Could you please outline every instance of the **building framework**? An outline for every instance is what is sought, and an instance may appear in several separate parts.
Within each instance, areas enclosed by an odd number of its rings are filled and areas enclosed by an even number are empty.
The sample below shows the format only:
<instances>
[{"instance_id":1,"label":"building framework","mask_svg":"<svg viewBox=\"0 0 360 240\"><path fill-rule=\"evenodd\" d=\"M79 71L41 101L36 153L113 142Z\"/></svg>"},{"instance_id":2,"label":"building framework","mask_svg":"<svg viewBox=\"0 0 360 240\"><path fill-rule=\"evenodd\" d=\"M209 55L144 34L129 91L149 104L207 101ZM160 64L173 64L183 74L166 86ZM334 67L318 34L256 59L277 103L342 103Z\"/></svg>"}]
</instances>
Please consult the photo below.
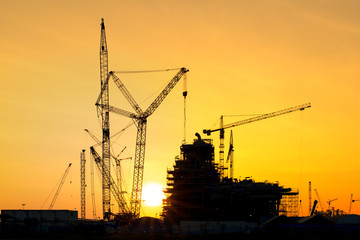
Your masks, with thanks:
<instances>
[{"instance_id":1,"label":"building framework","mask_svg":"<svg viewBox=\"0 0 360 240\"><path fill-rule=\"evenodd\" d=\"M241 180L225 178L221 179L219 167L214 160L214 147L211 140L207 139L201 139L199 134L193 144L183 144L181 147L181 156L175 159L174 170L168 170L166 195L167 196L163 210L163 216L166 223L173 224L178 224L183 221L258 221L263 217L268 217L277 216L285 211L295 211L296 206L293 204L299 194L290 188L281 187L278 183L260 182L256 182L252 179L248 178ZM283 197L287 198L283 202Z\"/></svg>"}]
</instances>

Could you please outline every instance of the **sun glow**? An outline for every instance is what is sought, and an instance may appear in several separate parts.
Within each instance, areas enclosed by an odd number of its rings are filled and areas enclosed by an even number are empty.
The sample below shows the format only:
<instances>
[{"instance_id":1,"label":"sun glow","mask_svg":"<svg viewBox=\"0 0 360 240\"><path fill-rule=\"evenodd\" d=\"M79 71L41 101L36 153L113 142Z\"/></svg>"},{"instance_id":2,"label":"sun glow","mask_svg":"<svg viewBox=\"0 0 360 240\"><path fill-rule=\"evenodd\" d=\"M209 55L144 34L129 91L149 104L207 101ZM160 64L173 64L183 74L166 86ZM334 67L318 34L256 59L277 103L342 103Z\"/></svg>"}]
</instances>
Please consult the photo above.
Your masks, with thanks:
<instances>
[{"instance_id":1,"label":"sun glow","mask_svg":"<svg viewBox=\"0 0 360 240\"><path fill-rule=\"evenodd\" d=\"M162 200L165 198L165 194L164 196L162 185L155 183L149 183L143 187L142 195L142 199L144 200L145 205L156 207L154 206L159 206L162 204Z\"/></svg>"}]
</instances>

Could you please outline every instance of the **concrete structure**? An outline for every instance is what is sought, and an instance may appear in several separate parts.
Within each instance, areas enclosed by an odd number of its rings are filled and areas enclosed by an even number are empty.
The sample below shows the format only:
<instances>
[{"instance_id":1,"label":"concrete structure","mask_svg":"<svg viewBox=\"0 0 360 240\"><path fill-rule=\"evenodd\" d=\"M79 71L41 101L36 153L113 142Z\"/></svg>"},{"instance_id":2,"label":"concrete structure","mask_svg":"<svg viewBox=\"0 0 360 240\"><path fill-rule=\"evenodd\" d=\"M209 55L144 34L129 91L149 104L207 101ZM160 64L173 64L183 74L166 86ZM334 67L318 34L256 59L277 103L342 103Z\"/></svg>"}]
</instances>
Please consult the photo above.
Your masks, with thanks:
<instances>
[{"instance_id":1,"label":"concrete structure","mask_svg":"<svg viewBox=\"0 0 360 240\"><path fill-rule=\"evenodd\" d=\"M235 222L239 221L258 222L263 218L269 218L280 215L278 213L286 214L287 209L294 209L284 205L288 205L292 202L288 199L283 202L282 200L284 196L297 196L299 192L294 192L289 188L284 188L277 183L261 182L256 182L249 178L241 180L225 178L221 179L218 164L215 163L214 156L214 147L210 139L202 139L197 135L198 137L193 144L183 144L181 147L181 153L180 157L176 158L173 170L168 170L167 183L168 187L165 192L168 197L164 200L163 215L165 224L169 225L179 225L181 221L220 221Z\"/></svg>"},{"instance_id":2,"label":"concrete structure","mask_svg":"<svg viewBox=\"0 0 360 240\"><path fill-rule=\"evenodd\" d=\"M78 224L78 211L62 210L1 210L1 218L2 232L45 232L70 230L71 229Z\"/></svg>"}]
</instances>

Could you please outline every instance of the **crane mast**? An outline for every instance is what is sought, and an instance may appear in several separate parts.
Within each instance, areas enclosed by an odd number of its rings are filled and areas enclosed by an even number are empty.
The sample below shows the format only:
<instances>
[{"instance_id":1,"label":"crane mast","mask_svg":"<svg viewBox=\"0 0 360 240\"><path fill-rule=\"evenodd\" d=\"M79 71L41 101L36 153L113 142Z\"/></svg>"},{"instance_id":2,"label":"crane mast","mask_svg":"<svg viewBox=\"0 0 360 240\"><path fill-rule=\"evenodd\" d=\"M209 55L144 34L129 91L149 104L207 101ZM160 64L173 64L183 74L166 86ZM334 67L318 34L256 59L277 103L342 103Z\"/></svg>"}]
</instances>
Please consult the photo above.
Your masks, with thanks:
<instances>
[{"instance_id":1,"label":"crane mast","mask_svg":"<svg viewBox=\"0 0 360 240\"><path fill-rule=\"evenodd\" d=\"M203 133L209 135L213 132L219 131L220 133L219 159L219 170L221 180L224 176L223 177L224 169L224 137L225 129L250 123L270 118L289 113L300 110L301 111L306 109L307 108L311 107L311 103L307 103L298 106L292 107L278 111L258 116L243 120L228 124L224 124L223 121L223 116L221 116L220 121L220 127L216 129L211 130L209 129L205 129L204 128Z\"/></svg>"},{"instance_id":2,"label":"crane mast","mask_svg":"<svg viewBox=\"0 0 360 240\"><path fill-rule=\"evenodd\" d=\"M85 165L86 161L85 156L85 151L84 148L80 154L80 160L81 184L81 219L84 220L85 220L86 214L85 208L86 206L85 196L86 194L85 190L86 186L85 177Z\"/></svg>"},{"instance_id":3,"label":"crane mast","mask_svg":"<svg viewBox=\"0 0 360 240\"><path fill-rule=\"evenodd\" d=\"M309 215L311 215L312 205L311 207L312 201L312 196L311 185L311 181L309 181Z\"/></svg>"},{"instance_id":4,"label":"crane mast","mask_svg":"<svg viewBox=\"0 0 360 240\"><path fill-rule=\"evenodd\" d=\"M106 172L110 172L110 133L109 110L109 90L107 82L108 74L108 52L106 38L104 21L102 18L101 27L100 54L100 70L101 90L102 88L101 97L101 102L102 108L99 109L101 114L102 120L102 162L103 160L102 169L102 190L103 212L103 218L109 220L109 213L111 212L110 205L110 184L105 176Z\"/></svg>"}]
</instances>

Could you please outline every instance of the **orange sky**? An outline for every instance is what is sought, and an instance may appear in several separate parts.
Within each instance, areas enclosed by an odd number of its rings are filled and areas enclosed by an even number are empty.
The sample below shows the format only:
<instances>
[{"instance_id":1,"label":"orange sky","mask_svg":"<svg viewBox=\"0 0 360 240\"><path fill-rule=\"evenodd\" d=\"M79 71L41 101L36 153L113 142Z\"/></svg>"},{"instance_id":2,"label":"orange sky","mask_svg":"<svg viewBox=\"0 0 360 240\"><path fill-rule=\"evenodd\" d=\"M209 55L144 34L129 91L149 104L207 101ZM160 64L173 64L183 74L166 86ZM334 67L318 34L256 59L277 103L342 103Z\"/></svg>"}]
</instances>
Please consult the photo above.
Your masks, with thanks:
<instances>
[{"instance_id":1,"label":"orange sky","mask_svg":"<svg viewBox=\"0 0 360 240\"><path fill-rule=\"evenodd\" d=\"M21 208L24 202L29 210L40 208L62 175L69 162L74 163L54 208L80 209L80 151L85 147L89 161L89 146L94 143L82 129L87 128L100 137L100 127L94 104L100 90L99 63L100 19L104 17L108 42L110 70L137 70L188 67L187 138L189 143L203 128L216 128L220 115L244 115L266 113L309 102L313 108L234 128L235 162L235 176L243 178L249 176L258 181L266 180L299 190L303 215L308 213L308 182L312 180L312 189L317 188L324 206L329 199L339 198L331 205L348 212L351 192L355 199L360 199L359 123L360 31L360 3L356 1L286 0L264 1L257 0L197 1L80 1L0 0L0 7L0 108L1 112L0 125L0 209ZM183 137L183 109L182 86L181 81L148 121L148 127L144 183L156 182L166 185L166 169L172 167ZM166 73L120 76L129 90L144 109L176 72ZM123 157L133 156L136 131L133 126L117 139L113 146L116 154L126 145ZM130 120L111 114L111 130L114 134L128 124ZM121 97L121 93L112 85L111 100L118 107L129 109ZM125 160L124 171L131 186L132 160ZM91 218L90 181L88 177L87 200L87 216ZM97 185L98 216L101 216L101 190ZM154 215L160 209L144 208L144 215ZM352 212L360 214L359 201L352 205ZM218 133L212 136L218 152ZM234 117L225 118L225 123L240 120ZM224 143L229 143L229 130Z\"/></svg>"}]
</instances>

